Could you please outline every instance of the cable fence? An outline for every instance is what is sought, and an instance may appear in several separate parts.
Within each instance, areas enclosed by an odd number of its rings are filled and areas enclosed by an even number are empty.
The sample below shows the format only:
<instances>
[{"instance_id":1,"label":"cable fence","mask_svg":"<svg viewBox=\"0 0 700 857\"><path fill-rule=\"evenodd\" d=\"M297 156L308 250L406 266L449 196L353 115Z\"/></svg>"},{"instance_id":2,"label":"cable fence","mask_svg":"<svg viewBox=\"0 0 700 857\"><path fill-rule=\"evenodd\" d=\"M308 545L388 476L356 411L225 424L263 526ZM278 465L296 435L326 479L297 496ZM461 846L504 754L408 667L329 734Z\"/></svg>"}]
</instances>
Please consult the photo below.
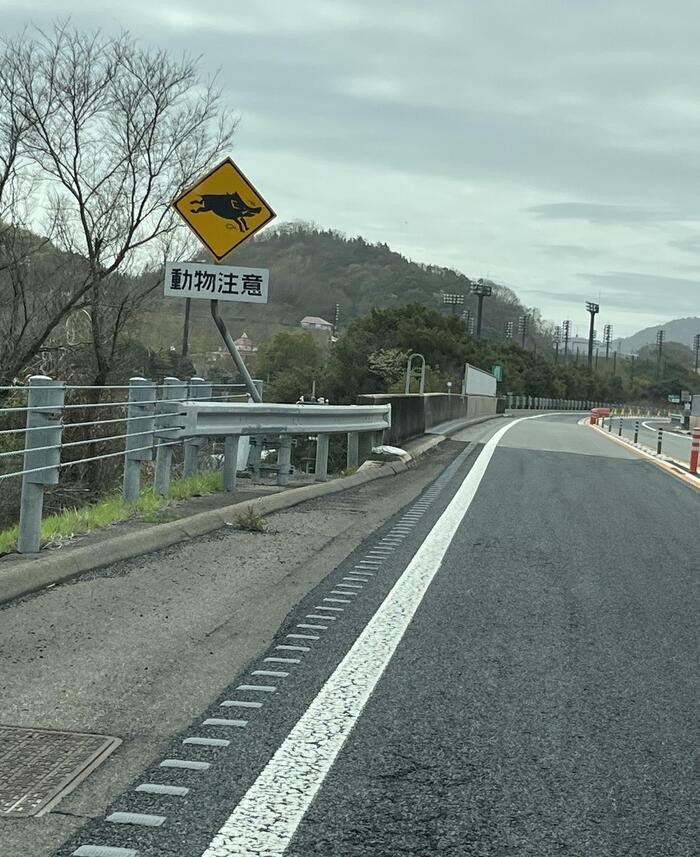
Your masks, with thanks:
<instances>
[{"instance_id":1,"label":"cable fence","mask_svg":"<svg viewBox=\"0 0 700 857\"><path fill-rule=\"evenodd\" d=\"M167 378L159 384L144 378L133 378L128 385L91 386L69 385L45 376L33 376L26 387L0 387L0 527L15 524L19 508L19 552L38 551L45 498L49 512L81 505L115 489L121 480L123 500L131 502L138 498L144 469L151 472L154 493L166 497L173 475L193 476L205 467L220 467L224 445L208 438L174 438L182 428L182 401L250 401L244 384L216 384L197 376L186 380ZM247 448L241 448L241 456L247 455ZM255 382L262 393L262 381Z\"/></svg>"}]
</instances>

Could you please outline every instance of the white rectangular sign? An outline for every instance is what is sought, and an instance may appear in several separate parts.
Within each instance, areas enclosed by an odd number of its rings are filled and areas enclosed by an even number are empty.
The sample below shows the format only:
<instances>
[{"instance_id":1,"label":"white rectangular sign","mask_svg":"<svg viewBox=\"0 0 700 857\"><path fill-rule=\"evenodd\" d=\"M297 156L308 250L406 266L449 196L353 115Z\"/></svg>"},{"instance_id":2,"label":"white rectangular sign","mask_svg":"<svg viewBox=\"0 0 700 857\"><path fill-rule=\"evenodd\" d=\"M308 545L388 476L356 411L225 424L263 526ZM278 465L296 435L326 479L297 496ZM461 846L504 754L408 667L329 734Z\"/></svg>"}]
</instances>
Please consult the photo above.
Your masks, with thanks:
<instances>
[{"instance_id":1,"label":"white rectangular sign","mask_svg":"<svg viewBox=\"0 0 700 857\"><path fill-rule=\"evenodd\" d=\"M265 269L238 267L191 262L166 262L164 292L166 296L242 302L268 303L269 270Z\"/></svg>"}]
</instances>

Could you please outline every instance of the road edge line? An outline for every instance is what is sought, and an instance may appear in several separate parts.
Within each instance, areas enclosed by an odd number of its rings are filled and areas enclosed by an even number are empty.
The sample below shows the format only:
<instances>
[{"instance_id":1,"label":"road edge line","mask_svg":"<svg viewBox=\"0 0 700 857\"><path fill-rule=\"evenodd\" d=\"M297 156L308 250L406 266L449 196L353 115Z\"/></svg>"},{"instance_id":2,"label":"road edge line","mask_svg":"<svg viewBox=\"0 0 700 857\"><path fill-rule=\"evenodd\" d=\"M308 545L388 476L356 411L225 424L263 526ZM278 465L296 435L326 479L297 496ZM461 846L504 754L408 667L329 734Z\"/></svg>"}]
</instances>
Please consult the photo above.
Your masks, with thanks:
<instances>
[{"instance_id":1,"label":"road edge line","mask_svg":"<svg viewBox=\"0 0 700 857\"><path fill-rule=\"evenodd\" d=\"M697 490L700 489L700 473L695 478L689 470L687 473L680 472L677 468L683 466L681 462L677 462L676 459L672 459L674 466L668 463L660 460L652 454L636 446L627 440L604 430L597 425L592 424L589 417L584 422L588 427L640 457L641 458L654 464L663 470L663 471Z\"/></svg>"}]
</instances>

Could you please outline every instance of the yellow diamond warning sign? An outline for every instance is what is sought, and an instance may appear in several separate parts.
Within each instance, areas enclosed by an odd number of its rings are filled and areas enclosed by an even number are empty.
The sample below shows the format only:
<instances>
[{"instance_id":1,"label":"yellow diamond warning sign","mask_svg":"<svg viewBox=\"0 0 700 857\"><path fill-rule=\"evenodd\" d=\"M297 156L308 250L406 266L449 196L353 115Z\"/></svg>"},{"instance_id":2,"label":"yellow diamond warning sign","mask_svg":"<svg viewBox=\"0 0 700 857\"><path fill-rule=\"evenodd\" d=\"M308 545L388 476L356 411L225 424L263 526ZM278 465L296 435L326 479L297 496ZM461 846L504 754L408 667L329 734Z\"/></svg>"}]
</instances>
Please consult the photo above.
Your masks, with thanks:
<instances>
[{"instance_id":1,"label":"yellow diamond warning sign","mask_svg":"<svg viewBox=\"0 0 700 857\"><path fill-rule=\"evenodd\" d=\"M274 212L231 159L226 159L175 200L173 206L190 228L217 259L221 260L275 217Z\"/></svg>"}]
</instances>

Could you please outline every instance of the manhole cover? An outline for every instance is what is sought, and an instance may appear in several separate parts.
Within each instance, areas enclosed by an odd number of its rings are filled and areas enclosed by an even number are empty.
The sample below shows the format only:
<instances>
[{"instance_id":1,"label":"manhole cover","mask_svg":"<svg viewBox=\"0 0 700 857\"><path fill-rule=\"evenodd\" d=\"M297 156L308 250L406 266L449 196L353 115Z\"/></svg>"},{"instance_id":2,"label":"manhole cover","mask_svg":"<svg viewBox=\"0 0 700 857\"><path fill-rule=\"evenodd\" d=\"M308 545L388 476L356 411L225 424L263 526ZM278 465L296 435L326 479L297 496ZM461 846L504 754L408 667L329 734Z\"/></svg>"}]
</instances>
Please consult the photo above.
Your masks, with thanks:
<instances>
[{"instance_id":1,"label":"manhole cover","mask_svg":"<svg viewBox=\"0 0 700 857\"><path fill-rule=\"evenodd\" d=\"M119 739L104 736L5 726L0 725L0 816L25 817L44 814L57 802L74 788L121 743Z\"/></svg>"}]
</instances>

